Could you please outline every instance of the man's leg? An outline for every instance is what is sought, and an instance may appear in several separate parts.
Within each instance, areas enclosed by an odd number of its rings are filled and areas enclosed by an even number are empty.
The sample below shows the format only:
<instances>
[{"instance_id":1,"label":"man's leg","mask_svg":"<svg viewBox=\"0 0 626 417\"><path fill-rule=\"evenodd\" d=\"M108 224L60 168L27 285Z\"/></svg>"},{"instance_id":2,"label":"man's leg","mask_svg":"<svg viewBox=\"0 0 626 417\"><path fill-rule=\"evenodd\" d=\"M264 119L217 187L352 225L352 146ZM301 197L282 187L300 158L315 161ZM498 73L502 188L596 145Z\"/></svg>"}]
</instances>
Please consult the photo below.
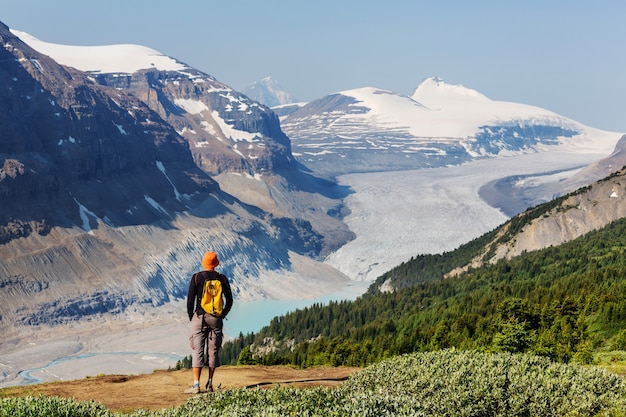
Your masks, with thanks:
<instances>
[{"instance_id":1,"label":"man's leg","mask_svg":"<svg viewBox=\"0 0 626 417\"><path fill-rule=\"evenodd\" d=\"M208 335L207 346L207 353L209 376L206 386L206 391L213 391L212 381L213 383L213 376L216 368L220 366L219 357L219 352L221 348L223 336L222 331L222 319L210 316L208 323L211 328Z\"/></svg>"},{"instance_id":2,"label":"man's leg","mask_svg":"<svg viewBox=\"0 0 626 417\"><path fill-rule=\"evenodd\" d=\"M206 387L206 391L208 392L213 391L212 380L213 380L213 376L215 371L215 367L209 367L208 370L209 375Z\"/></svg>"},{"instance_id":3,"label":"man's leg","mask_svg":"<svg viewBox=\"0 0 626 417\"><path fill-rule=\"evenodd\" d=\"M202 367L194 367L193 370L194 385L196 381L197 382L199 383L201 375L202 369Z\"/></svg>"},{"instance_id":4,"label":"man's leg","mask_svg":"<svg viewBox=\"0 0 626 417\"><path fill-rule=\"evenodd\" d=\"M201 316L194 315L191 322L190 339L190 345L192 352L192 358L193 384L191 388L184 391L187 393L197 393L200 391L199 384L202 368L204 365L204 348L206 341L206 335L204 321Z\"/></svg>"}]
</instances>

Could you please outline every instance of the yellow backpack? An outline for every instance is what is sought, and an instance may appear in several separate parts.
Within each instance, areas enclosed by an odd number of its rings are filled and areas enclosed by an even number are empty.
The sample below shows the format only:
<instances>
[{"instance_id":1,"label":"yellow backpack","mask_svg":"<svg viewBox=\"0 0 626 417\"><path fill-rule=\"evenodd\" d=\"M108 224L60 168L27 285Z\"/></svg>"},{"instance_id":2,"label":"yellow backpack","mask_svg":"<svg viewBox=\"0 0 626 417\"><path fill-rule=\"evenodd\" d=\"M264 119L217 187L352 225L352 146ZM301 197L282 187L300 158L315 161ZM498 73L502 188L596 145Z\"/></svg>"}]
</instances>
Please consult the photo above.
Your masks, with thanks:
<instances>
[{"instance_id":1,"label":"yellow backpack","mask_svg":"<svg viewBox=\"0 0 626 417\"><path fill-rule=\"evenodd\" d=\"M221 281L217 278L207 277L205 280L200 304L202 308L206 313L219 317L222 315L223 303L222 294L223 290Z\"/></svg>"}]
</instances>

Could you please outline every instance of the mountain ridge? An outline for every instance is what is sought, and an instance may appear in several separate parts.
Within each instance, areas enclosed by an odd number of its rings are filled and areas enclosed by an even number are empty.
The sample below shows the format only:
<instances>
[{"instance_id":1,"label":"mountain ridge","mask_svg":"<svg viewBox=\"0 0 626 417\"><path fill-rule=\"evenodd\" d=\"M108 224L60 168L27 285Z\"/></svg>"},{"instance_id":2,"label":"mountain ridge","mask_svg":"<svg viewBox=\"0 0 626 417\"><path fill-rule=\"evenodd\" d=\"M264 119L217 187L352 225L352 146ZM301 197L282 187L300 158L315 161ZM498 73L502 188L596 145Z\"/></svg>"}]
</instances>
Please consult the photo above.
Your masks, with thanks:
<instances>
[{"instance_id":1,"label":"mountain ridge","mask_svg":"<svg viewBox=\"0 0 626 417\"><path fill-rule=\"evenodd\" d=\"M596 153L599 158L610 153L622 133L606 132L591 128L547 110L528 105L491 100L479 93L466 87L449 85L437 78L430 78L423 81L411 97L379 88L367 87L343 91L315 100L281 117L281 126L291 139L294 155L305 165L323 175L334 176L351 173L418 169L460 164L476 159L555 150Z\"/></svg>"},{"instance_id":2,"label":"mountain ridge","mask_svg":"<svg viewBox=\"0 0 626 417\"><path fill-rule=\"evenodd\" d=\"M188 141L196 163L208 173L215 175L225 172L243 172L254 175L279 171L289 172L295 169L295 163L292 159L289 140L280 129L277 118L266 108L218 81L213 77L150 48L137 45L77 46L60 45L44 42L24 32L11 30L33 48L50 56L57 61L89 74L101 84L128 92L140 99L172 126Z\"/></svg>"},{"instance_id":3,"label":"mountain ridge","mask_svg":"<svg viewBox=\"0 0 626 417\"><path fill-rule=\"evenodd\" d=\"M4 120L5 132L3 139L4 165L2 189L6 197L25 197L34 189L41 191L40 198L47 194L66 197L56 200L60 209L58 213L69 212L67 205L90 201L98 201L90 207L104 219L104 209L119 204L127 207L141 203L147 210L141 210L146 221L156 220L159 215L151 214L143 195L124 195L122 201L93 194L93 181L100 181L100 186L115 189L113 178L124 174L129 183L142 177L145 170L155 181L149 193L164 206L179 210L185 207L172 191L171 183L156 166L155 159L169 168L171 179L176 180L178 191L191 195L197 191L215 191L218 184L195 167L187 146L168 124L151 121L155 114L134 97L95 84L84 74L70 68L62 68L49 58L37 54L20 44L6 30L1 35L5 47L0 50L6 63L4 75L15 87L4 91L11 98L6 98L4 114L13 116ZM50 202L41 207L35 198L33 205L44 219L50 211ZM131 212L118 217L119 224L136 222ZM135 116L145 120L143 124L137 124ZM98 117L108 118L107 123L101 123ZM87 100L94 110L86 109ZM33 117L37 117L37 125L33 125ZM64 224L60 217L57 222Z\"/></svg>"}]
</instances>

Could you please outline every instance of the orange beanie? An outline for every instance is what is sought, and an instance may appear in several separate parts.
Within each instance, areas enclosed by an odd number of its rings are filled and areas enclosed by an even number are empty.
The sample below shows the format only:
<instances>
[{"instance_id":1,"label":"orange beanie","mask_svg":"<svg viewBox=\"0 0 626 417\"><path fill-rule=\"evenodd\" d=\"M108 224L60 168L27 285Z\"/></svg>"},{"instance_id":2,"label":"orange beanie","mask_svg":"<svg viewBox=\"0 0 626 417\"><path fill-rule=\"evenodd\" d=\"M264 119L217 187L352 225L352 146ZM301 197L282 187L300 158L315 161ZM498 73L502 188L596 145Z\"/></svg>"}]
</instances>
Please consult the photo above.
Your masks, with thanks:
<instances>
[{"instance_id":1,"label":"orange beanie","mask_svg":"<svg viewBox=\"0 0 626 417\"><path fill-rule=\"evenodd\" d=\"M202 265L206 270L210 270L215 268L219 263L219 261L216 253L211 251L207 252L206 252L202 260Z\"/></svg>"}]
</instances>

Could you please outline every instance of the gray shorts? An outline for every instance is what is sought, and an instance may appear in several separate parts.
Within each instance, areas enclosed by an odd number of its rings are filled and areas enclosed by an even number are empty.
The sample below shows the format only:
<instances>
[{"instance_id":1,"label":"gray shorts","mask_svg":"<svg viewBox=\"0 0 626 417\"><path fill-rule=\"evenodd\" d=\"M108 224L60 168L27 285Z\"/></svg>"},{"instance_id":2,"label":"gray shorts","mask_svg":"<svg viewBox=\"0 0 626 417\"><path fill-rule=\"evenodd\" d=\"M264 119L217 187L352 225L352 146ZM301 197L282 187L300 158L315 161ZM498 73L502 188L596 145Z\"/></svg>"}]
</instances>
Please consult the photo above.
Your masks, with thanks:
<instances>
[{"instance_id":1,"label":"gray shorts","mask_svg":"<svg viewBox=\"0 0 626 417\"><path fill-rule=\"evenodd\" d=\"M213 368L220 366L218 354L222 344L223 337L222 330L223 322L222 318L218 318L208 314L201 316L194 314L191 323L190 337L189 339L192 352L192 367L196 368L205 366L204 356L205 346L208 360L208 367Z\"/></svg>"}]
</instances>

